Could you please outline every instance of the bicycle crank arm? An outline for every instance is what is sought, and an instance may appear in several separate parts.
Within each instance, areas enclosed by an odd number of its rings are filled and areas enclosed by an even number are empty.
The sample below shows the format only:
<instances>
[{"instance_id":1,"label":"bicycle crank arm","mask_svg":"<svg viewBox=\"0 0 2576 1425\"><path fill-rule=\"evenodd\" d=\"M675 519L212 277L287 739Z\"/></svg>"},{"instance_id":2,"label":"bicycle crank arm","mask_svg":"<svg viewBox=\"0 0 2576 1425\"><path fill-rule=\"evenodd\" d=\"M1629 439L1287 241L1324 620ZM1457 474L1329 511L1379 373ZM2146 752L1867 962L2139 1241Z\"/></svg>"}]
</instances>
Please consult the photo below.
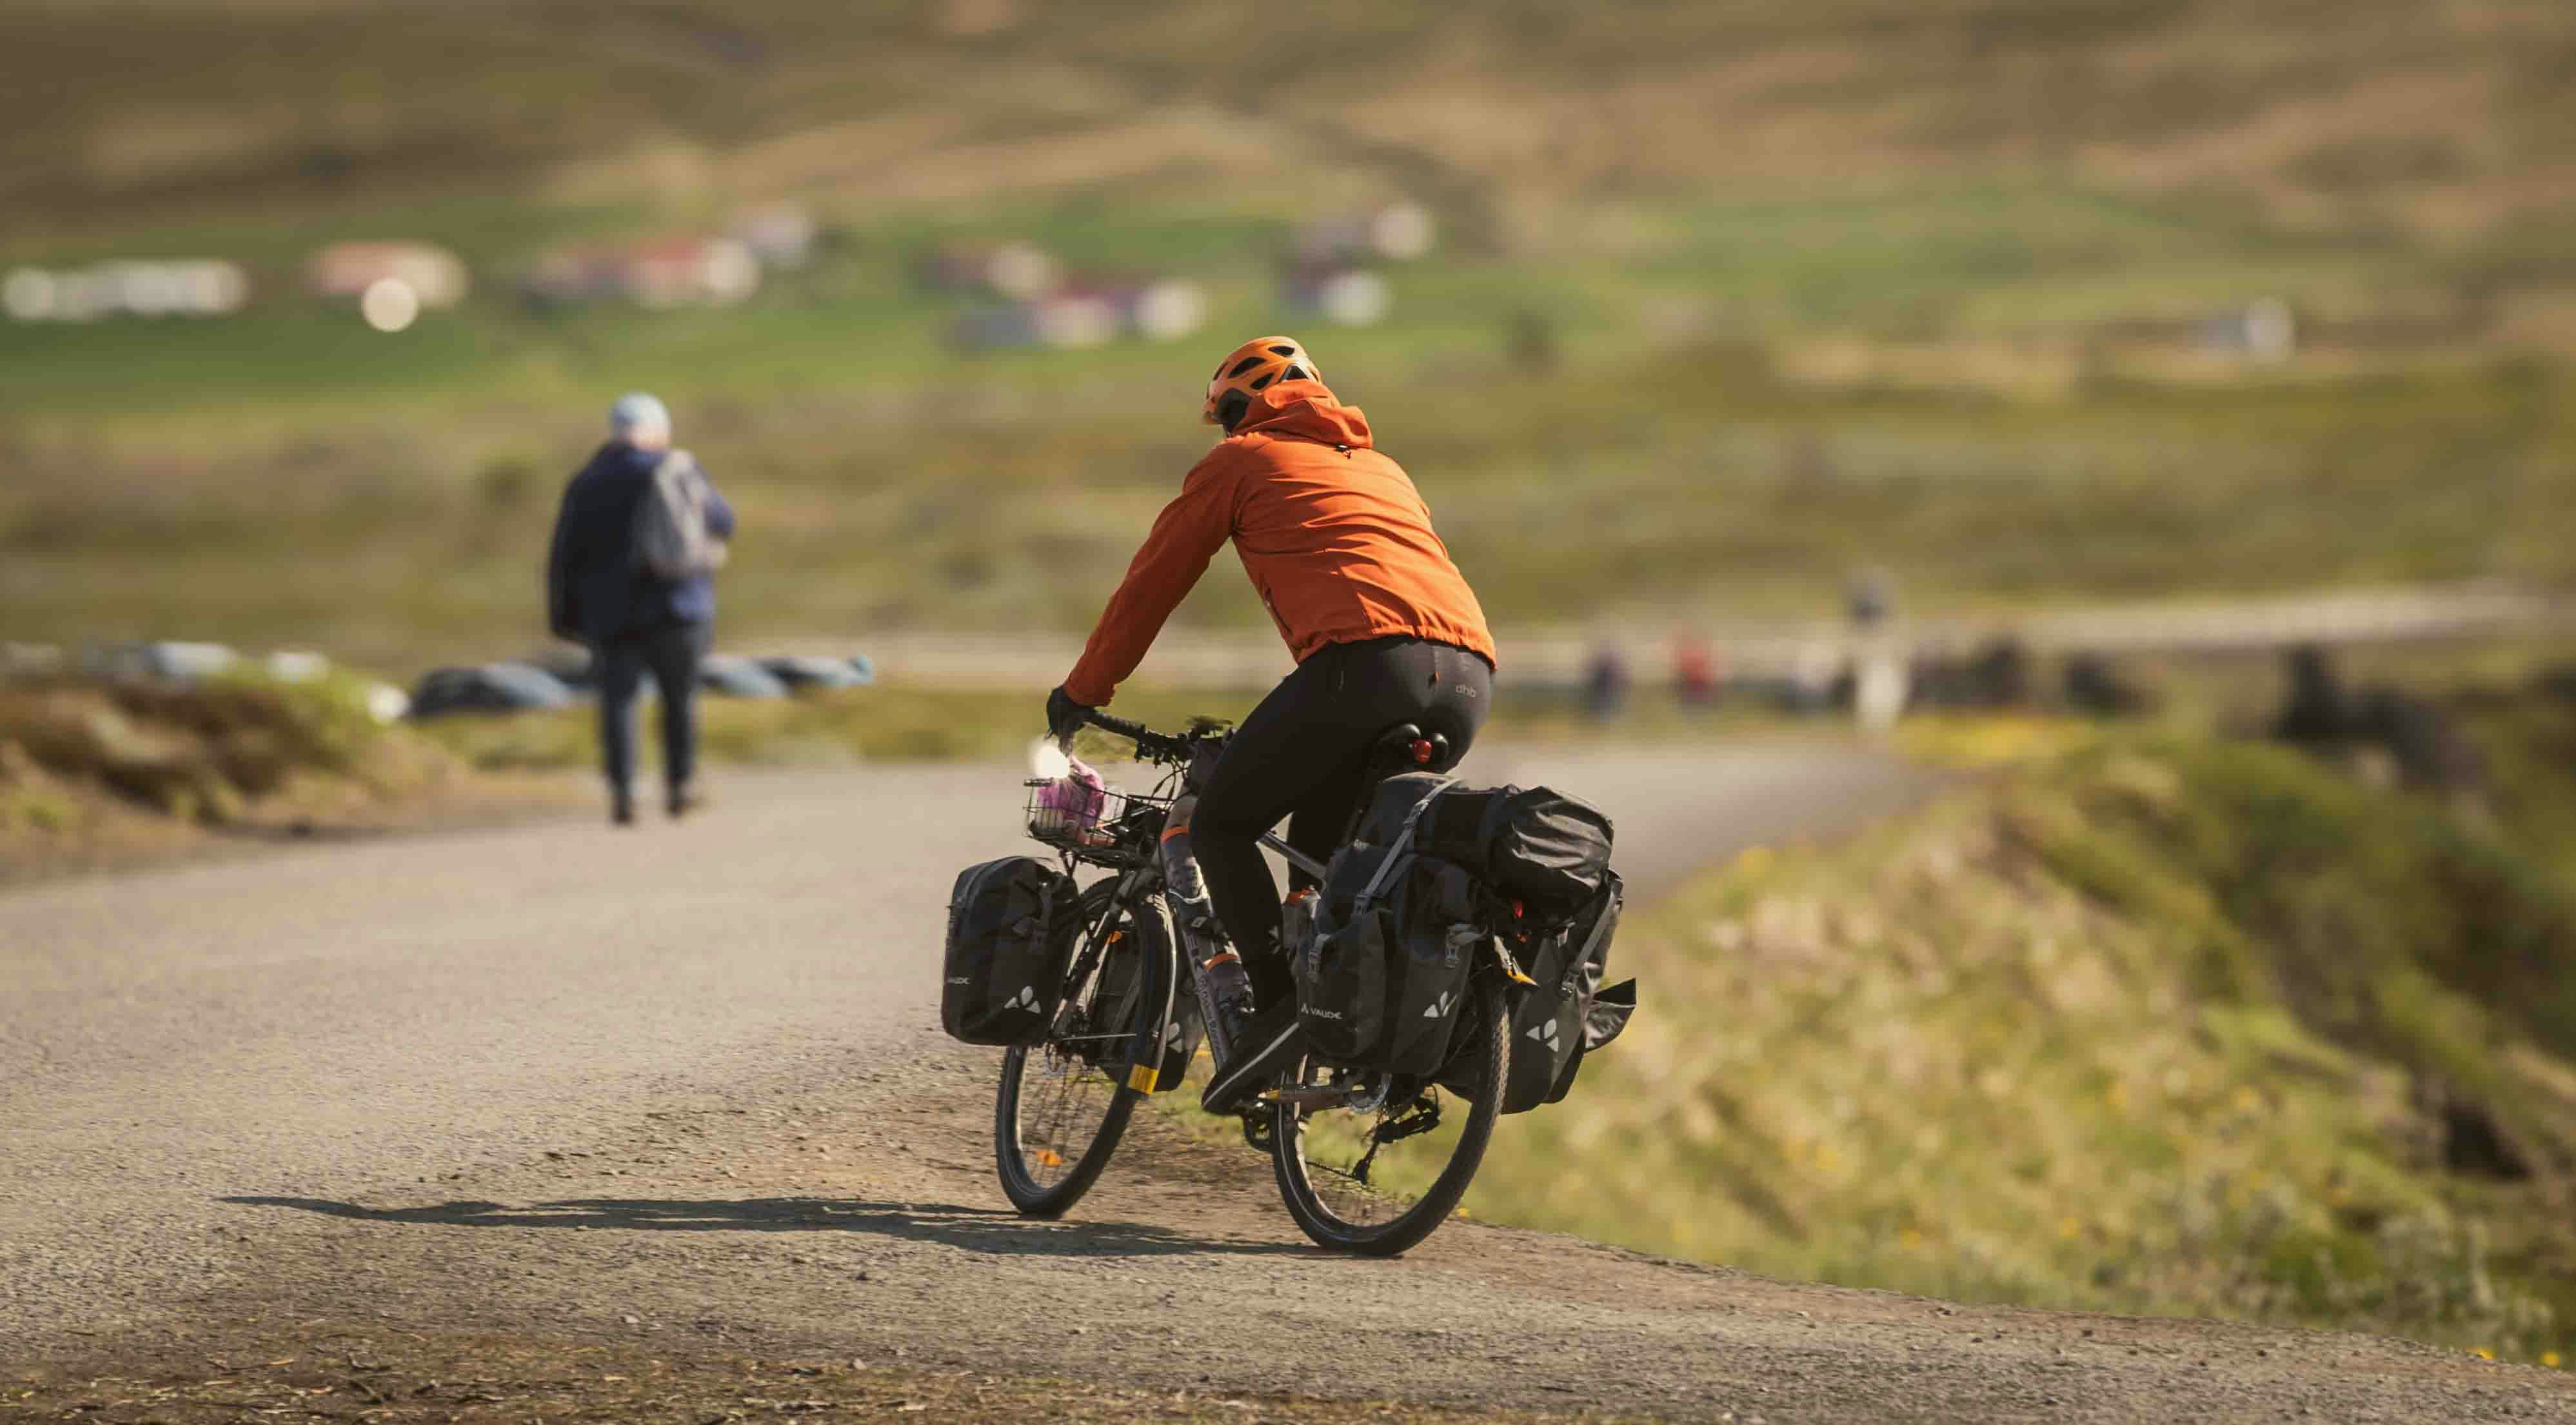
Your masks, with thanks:
<instances>
[{"instance_id":1,"label":"bicycle crank arm","mask_svg":"<svg viewBox=\"0 0 2576 1425\"><path fill-rule=\"evenodd\" d=\"M1309 1111L1342 1107L1350 1103L1357 1095L1356 1087L1349 1085L1317 1085L1277 1089L1267 1096L1278 1103Z\"/></svg>"}]
</instances>

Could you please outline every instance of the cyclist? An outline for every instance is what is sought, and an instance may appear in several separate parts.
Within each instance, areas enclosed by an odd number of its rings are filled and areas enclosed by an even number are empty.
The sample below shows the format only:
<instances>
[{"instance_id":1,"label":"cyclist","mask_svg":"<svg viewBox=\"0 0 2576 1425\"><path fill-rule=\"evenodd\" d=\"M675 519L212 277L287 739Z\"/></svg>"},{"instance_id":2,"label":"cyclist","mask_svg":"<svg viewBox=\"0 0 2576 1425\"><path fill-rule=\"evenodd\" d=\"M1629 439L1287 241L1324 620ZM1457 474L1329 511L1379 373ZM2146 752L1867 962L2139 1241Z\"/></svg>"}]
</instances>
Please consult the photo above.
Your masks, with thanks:
<instances>
[{"instance_id":1,"label":"cyclist","mask_svg":"<svg viewBox=\"0 0 2576 1425\"><path fill-rule=\"evenodd\" d=\"M1070 673L1048 698L1048 727L1062 741L1132 673L1173 611L1229 538L1299 666L1245 719L1202 788L1190 826L1217 914L1250 974L1256 1012L1206 1091L1210 1105L1230 1103L1295 1061L1300 1048L1293 981L1278 943L1281 900L1257 838L1287 816L1290 843L1317 860L1330 856L1356 805L1369 751L1389 727L1410 721L1444 735L1463 754L1488 714L1496 652L1477 599L1433 530L1426 504L1401 466L1375 449L1363 412L1338 401L1294 339L1266 336L1230 352L1208 383L1202 416L1226 434L1185 476L1180 494L1162 511Z\"/></svg>"}]
</instances>

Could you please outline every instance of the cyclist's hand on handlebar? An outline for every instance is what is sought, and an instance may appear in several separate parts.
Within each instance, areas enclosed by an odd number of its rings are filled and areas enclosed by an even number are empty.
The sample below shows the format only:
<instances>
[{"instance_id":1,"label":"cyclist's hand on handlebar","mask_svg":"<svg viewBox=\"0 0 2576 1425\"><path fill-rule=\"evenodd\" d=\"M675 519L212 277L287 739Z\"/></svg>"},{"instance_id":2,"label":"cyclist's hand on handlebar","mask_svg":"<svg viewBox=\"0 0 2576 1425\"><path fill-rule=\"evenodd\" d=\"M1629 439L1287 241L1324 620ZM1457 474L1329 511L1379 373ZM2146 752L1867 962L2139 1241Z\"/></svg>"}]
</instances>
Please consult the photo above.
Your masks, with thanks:
<instances>
[{"instance_id":1,"label":"cyclist's hand on handlebar","mask_svg":"<svg viewBox=\"0 0 2576 1425\"><path fill-rule=\"evenodd\" d=\"M1094 710L1074 701L1060 684L1048 696L1046 714L1049 735L1061 746L1066 746L1077 731L1084 725Z\"/></svg>"}]
</instances>

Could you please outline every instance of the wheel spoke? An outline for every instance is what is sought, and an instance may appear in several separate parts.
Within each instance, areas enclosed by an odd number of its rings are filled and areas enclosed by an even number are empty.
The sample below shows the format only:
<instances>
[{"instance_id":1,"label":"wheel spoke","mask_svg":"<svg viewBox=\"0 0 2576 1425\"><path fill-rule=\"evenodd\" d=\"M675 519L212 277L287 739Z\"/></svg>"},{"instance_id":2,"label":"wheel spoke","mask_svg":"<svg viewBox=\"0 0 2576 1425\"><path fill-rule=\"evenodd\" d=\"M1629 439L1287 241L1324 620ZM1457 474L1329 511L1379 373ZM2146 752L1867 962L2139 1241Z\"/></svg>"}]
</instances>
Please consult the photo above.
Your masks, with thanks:
<instances>
[{"instance_id":1,"label":"wheel spoke","mask_svg":"<svg viewBox=\"0 0 2576 1425\"><path fill-rule=\"evenodd\" d=\"M1296 1078L1299 1087L1341 1090L1322 1099L1347 1106L1299 1109L1283 1103L1275 1108L1276 1168L1284 1200L1301 1227L1322 1245L1378 1255L1402 1252L1422 1240L1457 1206L1482 1157L1498 1107L1510 1046L1502 1031L1507 1006L1500 985L1483 985L1474 993L1476 1037L1463 1041L1462 1056L1444 1069L1441 1085L1383 1093L1384 1078L1353 1077L1309 1063ZM1475 1092L1465 1094L1444 1086L1454 1081Z\"/></svg>"},{"instance_id":2,"label":"wheel spoke","mask_svg":"<svg viewBox=\"0 0 2576 1425\"><path fill-rule=\"evenodd\" d=\"M1005 1057L996 1128L997 1163L1005 1190L1023 1212L1049 1217L1062 1212L1086 1192L1122 1134L1136 1096L1125 1084L1153 954L1169 955L1167 930L1139 923L1134 911L1115 900L1115 882L1100 882L1085 891L1072 933L1083 948L1072 957L1062 1004L1043 1043L1010 1049Z\"/></svg>"}]
</instances>

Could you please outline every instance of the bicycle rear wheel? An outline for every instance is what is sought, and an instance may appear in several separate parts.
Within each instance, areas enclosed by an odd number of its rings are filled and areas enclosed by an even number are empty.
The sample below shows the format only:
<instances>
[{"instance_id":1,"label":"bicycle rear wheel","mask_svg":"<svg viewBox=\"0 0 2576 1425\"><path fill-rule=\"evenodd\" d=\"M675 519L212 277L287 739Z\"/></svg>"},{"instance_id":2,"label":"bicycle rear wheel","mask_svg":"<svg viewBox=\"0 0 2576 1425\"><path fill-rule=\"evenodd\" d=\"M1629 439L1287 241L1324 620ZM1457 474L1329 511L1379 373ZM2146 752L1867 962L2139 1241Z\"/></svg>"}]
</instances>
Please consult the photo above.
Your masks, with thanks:
<instances>
[{"instance_id":1,"label":"bicycle rear wheel","mask_svg":"<svg viewBox=\"0 0 2576 1425\"><path fill-rule=\"evenodd\" d=\"M1024 1216L1059 1217L1085 1195L1106 1167L1144 1090L1132 1086L1137 1065L1158 1066L1161 1046L1154 1040L1173 973L1170 928L1158 897L1133 906L1115 898L1120 879L1112 877L1085 890L1069 933L1075 938L1065 959L1070 977L1048 1040L1038 1046L1012 1045L1005 1053L996 1100L995 1153L998 1176L1006 1196ZM1101 954L1085 955L1096 943Z\"/></svg>"},{"instance_id":2,"label":"bicycle rear wheel","mask_svg":"<svg viewBox=\"0 0 2576 1425\"><path fill-rule=\"evenodd\" d=\"M1302 1230L1320 1245L1370 1256L1394 1256L1420 1243L1454 1211L1481 1164L1499 1108L1510 1048L1505 990L1499 979L1486 976L1471 991L1468 1015L1457 1030L1470 1058L1454 1076L1461 1092L1431 1084L1409 1095L1322 1109L1301 1108L1284 1101L1274 1105L1271 1136L1276 1176L1284 1203ZM1313 1088L1349 1083L1349 1076L1309 1060L1291 1078L1292 1087Z\"/></svg>"}]
</instances>

